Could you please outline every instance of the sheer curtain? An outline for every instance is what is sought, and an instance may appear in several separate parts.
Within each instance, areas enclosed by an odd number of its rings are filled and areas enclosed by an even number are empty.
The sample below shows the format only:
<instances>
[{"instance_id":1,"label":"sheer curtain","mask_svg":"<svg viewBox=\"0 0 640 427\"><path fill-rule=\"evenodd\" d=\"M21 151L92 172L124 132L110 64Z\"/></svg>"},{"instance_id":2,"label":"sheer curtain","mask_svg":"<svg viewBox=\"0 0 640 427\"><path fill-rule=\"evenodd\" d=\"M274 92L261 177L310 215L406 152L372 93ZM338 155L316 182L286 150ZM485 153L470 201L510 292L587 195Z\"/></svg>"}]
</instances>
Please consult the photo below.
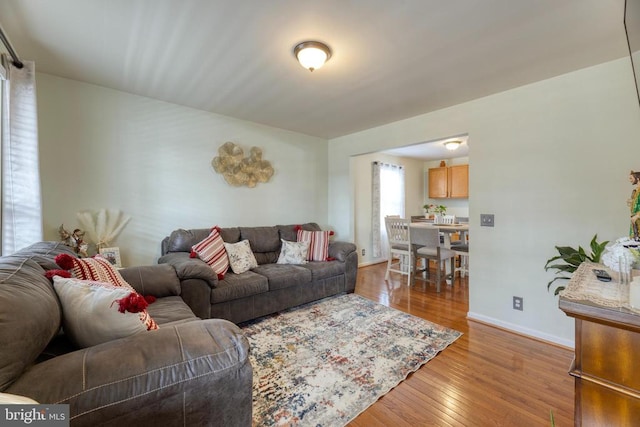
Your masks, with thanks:
<instances>
[{"instance_id":1,"label":"sheer curtain","mask_svg":"<svg viewBox=\"0 0 640 427\"><path fill-rule=\"evenodd\" d=\"M397 215L404 217L405 213L404 209L405 203L405 175L403 166L389 164L378 162L372 162L372 257L377 258L386 257L388 253L386 232L384 218L389 215Z\"/></svg>"},{"instance_id":2,"label":"sheer curtain","mask_svg":"<svg viewBox=\"0 0 640 427\"><path fill-rule=\"evenodd\" d=\"M23 69L16 68L7 56L3 55L2 63L7 72L2 93L2 125L1 148L2 164L1 168L2 192L2 228L1 245L2 255L8 255L28 245L41 240L43 235L42 218L42 208L39 169L35 75L35 67L33 62L25 60Z\"/></svg>"}]
</instances>

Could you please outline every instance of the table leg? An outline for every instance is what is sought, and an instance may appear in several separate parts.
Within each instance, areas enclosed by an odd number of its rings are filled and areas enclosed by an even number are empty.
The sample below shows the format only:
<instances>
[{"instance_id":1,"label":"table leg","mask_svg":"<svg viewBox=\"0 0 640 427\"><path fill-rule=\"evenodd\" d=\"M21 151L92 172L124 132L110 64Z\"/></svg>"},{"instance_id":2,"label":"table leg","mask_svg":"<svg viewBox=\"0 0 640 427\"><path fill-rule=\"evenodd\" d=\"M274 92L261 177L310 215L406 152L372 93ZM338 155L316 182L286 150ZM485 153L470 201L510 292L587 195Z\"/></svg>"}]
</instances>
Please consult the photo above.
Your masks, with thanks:
<instances>
[{"instance_id":1,"label":"table leg","mask_svg":"<svg viewBox=\"0 0 640 427\"><path fill-rule=\"evenodd\" d=\"M445 277L452 277L445 280L448 285L453 285L453 271L451 268L451 263L446 262L445 265ZM445 232L444 235L444 247L448 249L451 249L451 233ZM451 274L451 276L447 275Z\"/></svg>"}]
</instances>

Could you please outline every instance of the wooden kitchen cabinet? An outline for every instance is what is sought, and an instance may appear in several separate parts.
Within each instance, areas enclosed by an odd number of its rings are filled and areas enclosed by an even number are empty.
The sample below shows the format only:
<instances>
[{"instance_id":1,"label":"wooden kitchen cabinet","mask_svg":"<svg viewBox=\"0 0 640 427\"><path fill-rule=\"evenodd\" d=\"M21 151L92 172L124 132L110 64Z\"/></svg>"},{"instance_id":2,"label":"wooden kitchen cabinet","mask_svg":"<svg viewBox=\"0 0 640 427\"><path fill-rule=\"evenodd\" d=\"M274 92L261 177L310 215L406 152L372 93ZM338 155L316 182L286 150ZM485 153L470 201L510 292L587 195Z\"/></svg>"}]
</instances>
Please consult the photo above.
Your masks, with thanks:
<instances>
[{"instance_id":1,"label":"wooden kitchen cabinet","mask_svg":"<svg viewBox=\"0 0 640 427\"><path fill-rule=\"evenodd\" d=\"M429 198L446 198L448 194L448 176L447 172L448 168L444 167L439 168L435 168L429 169L428 174L428 178Z\"/></svg>"},{"instance_id":2,"label":"wooden kitchen cabinet","mask_svg":"<svg viewBox=\"0 0 640 427\"><path fill-rule=\"evenodd\" d=\"M432 168L428 170L429 192L429 198L468 198L468 165L455 165L447 167Z\"/></svg>"}]
</instances>

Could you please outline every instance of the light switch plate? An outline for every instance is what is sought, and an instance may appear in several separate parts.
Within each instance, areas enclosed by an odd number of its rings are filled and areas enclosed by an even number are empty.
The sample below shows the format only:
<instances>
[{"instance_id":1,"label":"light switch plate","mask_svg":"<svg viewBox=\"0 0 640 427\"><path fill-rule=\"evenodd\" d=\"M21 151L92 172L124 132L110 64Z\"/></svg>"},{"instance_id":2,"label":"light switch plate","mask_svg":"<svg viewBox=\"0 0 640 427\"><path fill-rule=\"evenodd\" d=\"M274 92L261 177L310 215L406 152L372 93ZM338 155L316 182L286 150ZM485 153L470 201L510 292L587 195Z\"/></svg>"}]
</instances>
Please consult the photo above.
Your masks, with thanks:
<instances>
[{"instance_id":1,"label":"light switch plate","mask_svg":"<svg viewBox=\"0 0 640 427\"><path fill-rule=\"evenodd\" d=\"M481 226L490 227L494 227L494 214L481 214L481 219L480 217L481 222L480 224Z\"/></svg>"}]
</instances>

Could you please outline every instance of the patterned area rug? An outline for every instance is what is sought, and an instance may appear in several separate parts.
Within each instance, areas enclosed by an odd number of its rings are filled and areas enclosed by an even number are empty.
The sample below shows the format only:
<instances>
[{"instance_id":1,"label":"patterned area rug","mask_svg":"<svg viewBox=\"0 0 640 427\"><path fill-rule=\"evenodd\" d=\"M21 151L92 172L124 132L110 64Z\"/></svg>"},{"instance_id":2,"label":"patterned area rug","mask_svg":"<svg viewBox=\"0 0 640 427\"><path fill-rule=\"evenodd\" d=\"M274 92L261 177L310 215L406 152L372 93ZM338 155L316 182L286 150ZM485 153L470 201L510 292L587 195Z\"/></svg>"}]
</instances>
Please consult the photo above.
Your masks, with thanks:
<instances>
[{"instance_id":1,"label":"patterned area rug","mask_svg":"<svg viewBox=\"0 0 640 427\"><path fill-rule=\"evenodd\" d=\"M304 426L340 426L346 424L458 338L461 333L368 300L355 294L348 294L305 305L244 324L242 328L251 345L251 362L254 369L253 392L253 426L289 425Z\"/></svg>"}]
</instances>

